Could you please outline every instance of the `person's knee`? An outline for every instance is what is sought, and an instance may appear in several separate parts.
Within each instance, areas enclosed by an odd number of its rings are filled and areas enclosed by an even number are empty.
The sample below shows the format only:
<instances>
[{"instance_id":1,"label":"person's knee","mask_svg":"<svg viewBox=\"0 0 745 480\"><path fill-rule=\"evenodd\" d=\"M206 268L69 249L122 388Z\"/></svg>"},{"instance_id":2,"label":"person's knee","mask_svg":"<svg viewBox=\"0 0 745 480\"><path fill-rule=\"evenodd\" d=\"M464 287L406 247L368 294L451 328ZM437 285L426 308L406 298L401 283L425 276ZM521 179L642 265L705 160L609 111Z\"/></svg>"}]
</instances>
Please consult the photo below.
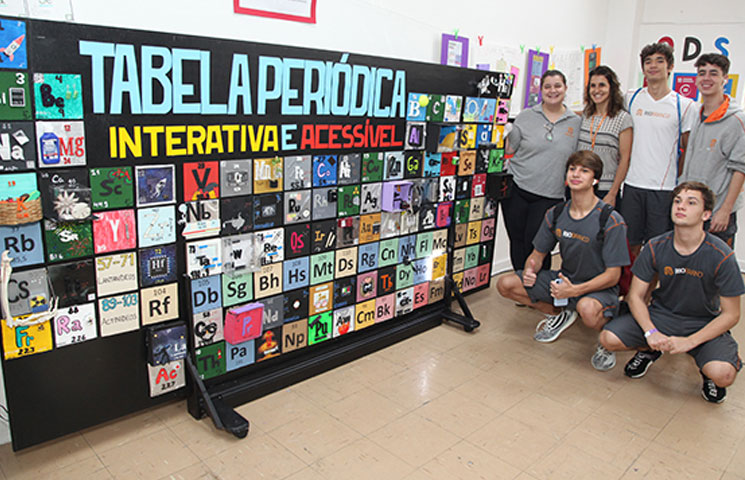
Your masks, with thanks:
<instances>
[{"instance_id":1,"label":"person's knee","mask_svg":"<svg viewBox=\"0 0 745 480\"><path fill-rule=\"evenodd\" d=\"M585 297L579 300L576 308L577 312L585 325L590 328L597 330L600 330L605 323L606 323L602 313L602 306L596 299Z\"/></svg>"},{"instance_id":2,"label":"person's knee","mask_svg":"<svg viewBox=\"0 0 745 480\"><path fill-rule=\"evenodd\" d=\"M608 330L602 330L599 335L599 341L603 347L610 351L615 351L626 350L627 348L623 342L612 332Z\"/></svg>"},{"instance_id":3,"label":"person's knee","mask_svg":"<svg viewBox=\"0 0 745 480\"><path fill-rule=\"evenodd\" d=\"M718 387L727 387L733 384L737 374L737 372L734 366L726 362L710 362L704 365L702 369L703 373L715 383Z\"/></svg>"},{"instance_id":4,"label":"person's knee","mask_svg":"<svg viewBox=\"0 0 745 480\"><path fill-rule=\"evenodd\" d=\"M522 282L519 276L513 273L502 276L498 279L497 284L497 288L500 294L504 297L511 298L514 294L517 287L522 288Z\"/></svg>"}]
</instances>

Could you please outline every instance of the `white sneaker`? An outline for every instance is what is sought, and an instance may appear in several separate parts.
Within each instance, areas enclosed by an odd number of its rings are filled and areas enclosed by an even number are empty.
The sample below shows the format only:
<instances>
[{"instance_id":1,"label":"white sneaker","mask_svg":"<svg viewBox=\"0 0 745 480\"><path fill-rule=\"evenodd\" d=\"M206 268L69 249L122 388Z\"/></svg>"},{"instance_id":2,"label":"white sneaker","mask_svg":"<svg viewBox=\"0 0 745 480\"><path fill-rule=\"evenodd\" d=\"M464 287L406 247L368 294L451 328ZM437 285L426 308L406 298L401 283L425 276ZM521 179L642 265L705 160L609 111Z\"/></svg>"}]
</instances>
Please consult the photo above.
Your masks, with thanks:
<instances>
[{"instance_id":1,"label":"white sneaker","mask_svg":"<svg viewBox=\"0 0 745 480\"><path fill-rule=\"evenodd\" d=\"M577 317L577 313L574 311L565 309L556 315L548 315L537 325L534 337L535 340L543 343L549 343L555 341L563 331L567 329L573 324Z\"/></svg>"},{"instance_id":2,"label":"white sneaker","mask_svg":"<svg viewBox=\"0 0 745 480\"><path fill-rule=\"evenodd\" d=\"M606 348L599 344L594 354L591 359L591 363L594 368L599 371L607 371L613 368L616 364L616 357L615 353L607 350Z\"/></svg>"}]
</instances>

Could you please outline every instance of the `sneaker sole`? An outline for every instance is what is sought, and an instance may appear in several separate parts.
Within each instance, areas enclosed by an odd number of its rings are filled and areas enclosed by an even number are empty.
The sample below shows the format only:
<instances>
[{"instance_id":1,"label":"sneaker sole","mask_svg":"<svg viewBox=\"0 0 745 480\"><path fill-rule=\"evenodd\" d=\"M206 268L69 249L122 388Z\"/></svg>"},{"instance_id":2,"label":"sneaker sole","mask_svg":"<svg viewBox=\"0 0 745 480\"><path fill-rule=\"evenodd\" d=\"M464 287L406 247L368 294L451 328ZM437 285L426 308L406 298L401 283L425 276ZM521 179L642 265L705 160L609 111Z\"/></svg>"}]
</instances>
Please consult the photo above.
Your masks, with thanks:
<instances>
[{"instance_id":1,"label":"sneaker sole","mask_svg":"<svg viewBox=\"0 0 745 480\"><path fill-rule=\"evenodd\" d=\"M717 401L713 401L709 399L706 395L702 389L701 391L702 397L709 403L719 404L723 403L726 399L727 397L725 393L725 396L723 398Z\"/></svg>"},{"instance_id":2,"label":"sneaker sole","mask_svg":"<svg viewBox=\"0 0 745 480\"><path fill-rule=\"evenodd\" d=\"M625 375L630 378L635 379L637 379L643 377L647 372L651 366L656 360L655 361L649 362L646 367L643 371L635 375L629 374L628 372L624 371Z\"/></svg>"},{"instance_id":3,"label":"sneaker sole","mask_svg":"<svg viewBox=\"0 0 745 480\"><path fill-rule=\"evenodd\" d=\"M572 321L565 324L554 336L544 339L539 339L534 336L534 340L535 340L541 343L550 343L556 341L563 332L567 329L573 325L577 318L577 315L575 315Z\"/></svg>"},{"instance_id":4,"label":"sneaker sole","mask_svg":"<svg viewBox=\"0 0 745 480\"><path fill-rule=\"evenodd\" d=\"M595 370L602 372L605 372L610 370L614 368L615 367L617 362L615 360L612 364L605 368L599 368L592 362L592 358L591 360L591 364Z\"/></svg>"}]
</instances>

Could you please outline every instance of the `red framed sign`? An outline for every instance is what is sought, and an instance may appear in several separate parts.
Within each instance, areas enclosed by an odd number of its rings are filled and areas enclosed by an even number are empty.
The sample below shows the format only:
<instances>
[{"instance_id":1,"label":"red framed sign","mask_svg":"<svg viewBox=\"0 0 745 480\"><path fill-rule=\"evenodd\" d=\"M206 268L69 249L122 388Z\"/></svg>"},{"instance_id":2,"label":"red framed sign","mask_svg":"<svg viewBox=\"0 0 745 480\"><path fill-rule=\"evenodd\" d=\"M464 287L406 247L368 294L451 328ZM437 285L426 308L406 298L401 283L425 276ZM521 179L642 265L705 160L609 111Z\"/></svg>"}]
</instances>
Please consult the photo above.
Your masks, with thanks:
<instances>
[{"instance_id":1,"label":"red framed sign","mask_svg":"<svg viewBox=\"0 0 745 480\"><path fill-rule=\"evenodd\" d=\"M234 12L236 13L274 18L278 19L310 23L316 23L316 0L234 0Z\"/></svg>"}]
</instances>

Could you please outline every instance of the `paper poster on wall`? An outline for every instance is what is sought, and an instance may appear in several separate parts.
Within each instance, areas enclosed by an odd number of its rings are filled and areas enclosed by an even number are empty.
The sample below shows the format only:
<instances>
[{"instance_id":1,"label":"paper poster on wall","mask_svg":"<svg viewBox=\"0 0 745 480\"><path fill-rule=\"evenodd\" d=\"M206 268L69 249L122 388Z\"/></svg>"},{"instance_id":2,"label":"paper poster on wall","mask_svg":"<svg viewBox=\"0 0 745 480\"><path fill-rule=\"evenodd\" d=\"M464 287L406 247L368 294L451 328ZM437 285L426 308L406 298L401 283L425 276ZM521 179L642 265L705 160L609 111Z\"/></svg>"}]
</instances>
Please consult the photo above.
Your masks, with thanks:
<instances>
[{"instance_id":1,"label":"paper poster on wall","mask_svg":"<svg viewBox=\"0 0 745 480\"><path fill-rule=\"evenodd\" d=\"M468 68L469 64L468 62L469 48L469 39L465 37L451 34L442 34L441 47L441 58L440 63L444 65Z\"/></svg>"},{"instance_id":2,"label":"paper poster on wall","mask_svg":"<svg viewBox=\"0 0 745 480\"><path fill-rule=\"evenodd\" d=\"M682 96L694 100L698 99L698 91L695 83L696 77L696 73L676 73L673 74L673 90Z\"/></svg>"},{"instance_id":3,"label":"paper poster on wall","mask_svg":"<svg viewBox=\"0 0 745 480\"><path fill-rule=\"evenodd\" d=\"M29 15L30 17L39 19L65 21L73 21L74 19L71 0L28 0Z\"/></svg>"},{"instance_id":4,"label":"paper poster on wall","mask_svg":"<svg viewBox=\"0 0 745 480\"><path fill-rule=\"evenodd\" d=\"M110 336L138 329L139 327L139 297L138 292L133 292L106 298L98 299L100 326L101 336Z\"/></svg>"},{"instance_id":5,"label":"paper poster on wall","mask_svg":"<svg viewBox=\"0 0 745 480\"><path fill-rule=\"evenodd\" d=\"M548 53L542 53L532 49L528 51L527 59L526 78L527 81L523 105L523 108L529 108L540 103L542 99L541 92L541 76L548 70L549 62L549 57Z\"/></svg>"},{"instance_id":6,"label":"paper poster on wall","mask_svg":"<svg viewBox=\"0 0 745 480\"><path fill-rule=\"evenodd\" d=\"M491 43L485 40L480 48L476 50L479 54L478 60L490 63L495 63L494 71L509 73L514 75L512 99L509 115L512 117L516 116L521 110L523 104L522 100L526 82L525 77L525 53L518 47L507 46Z\"/></svg>"},{"instance_id":7,"label":"paper poster on wall","mask_svg":"<svg viewBox=\"0 0 745 480\"><path fill-rule=\"evenodd\" d=\"M52 350L52 326L50 321L30 326L20 326L13 328L9 328L6 324L2 319L2 336L4 356L5 360L32 355Z\"/></svg>"},{"instance_id":8,"label":"paper poster on wall","mask_svg":"<svg viewBox=\"0 0 745 480\"><path fill-rule=\"evenodd\" d=\"M95 310L95 303L87 303L72 306L58 310L54 320L54 334L56 347L62 347L83 342L97 338L97 334Z\"/></svg>"},{"instance_id":9,"label":"paper poster on wall","mask_svg":"<svg viewBox=\"0 0 745 480\"><path fill-rule=\"evenodd\" d=\"M0 123L0 171L8 171L32 169L34 168L36 157L36 143L33 139L35 138L34 127L32 122L4 122Z\"/></svg>"},{"instance_id":10,"label":"paper poster on wall","mask_svg":"<svg viewBox=\"0 0 745 480\"><path fill-rule=\"evenodd\" d=\"M34 73L33 77L36 119L42 120L83 119L83 106L81 76L77 74L47 73Z\"/></svg>"},{"instance_id":11,"label":"paper poster on wall","mask_svg":"<svg viewBox=\"0 0 745 480\"><path fill-rule=\"evenodd\" d=\"M80 166L86 165L86 159L84 122L80 121L36 121L36 134L38 163L40 168Z\"/></svg>"},{"instance_id":12,"label":"paper poster on wall","mask_svg":"<svg viewBox=\"0 0 745 480\"><path fill-rule=\"evenodd\" d=\"M307 23L316 23L316 0L234 0L234 13L259 16L277 19L295 21Z\"/></svg>"},{"instance_id":13,"label":"paper poster on wall","mask_svg":"<svg viewBox=\"0 0 745 480\"><path fill-rule=\"evenodd\" d=\"M550 55L551 68L561 71L567 77L567 90L565 99L565 103L569 109L577 111L582 109L584 104L584 62L582 50L576 49L574 50L556 50Z\"/></svg>"},{"instance_id":14,"label":"paper poster on wall","mask_svg":"<svg viewBox=\"0 0 745 480\"><path fill-rule=\"evenodd\" d=\"M586 85L589 79L589 72L593 70L596 67L601 64L601 49L602 48L598 47L590 49L586 49L584 52L584 77L583 88L585 84Z\"/></svg>"},{"instance_id":15,"label":"paper poster on wall","mask_svg":"<svg viewBox=\"0 0 745 480\"><path fill-rule=\"evenodd\" d=\"M117 254L97 257L95 265L96 273L96 288L100 296L110 295L127 291L136 290L138 285L136 253L132 252Z\"/></svg>"}]
</instances>

